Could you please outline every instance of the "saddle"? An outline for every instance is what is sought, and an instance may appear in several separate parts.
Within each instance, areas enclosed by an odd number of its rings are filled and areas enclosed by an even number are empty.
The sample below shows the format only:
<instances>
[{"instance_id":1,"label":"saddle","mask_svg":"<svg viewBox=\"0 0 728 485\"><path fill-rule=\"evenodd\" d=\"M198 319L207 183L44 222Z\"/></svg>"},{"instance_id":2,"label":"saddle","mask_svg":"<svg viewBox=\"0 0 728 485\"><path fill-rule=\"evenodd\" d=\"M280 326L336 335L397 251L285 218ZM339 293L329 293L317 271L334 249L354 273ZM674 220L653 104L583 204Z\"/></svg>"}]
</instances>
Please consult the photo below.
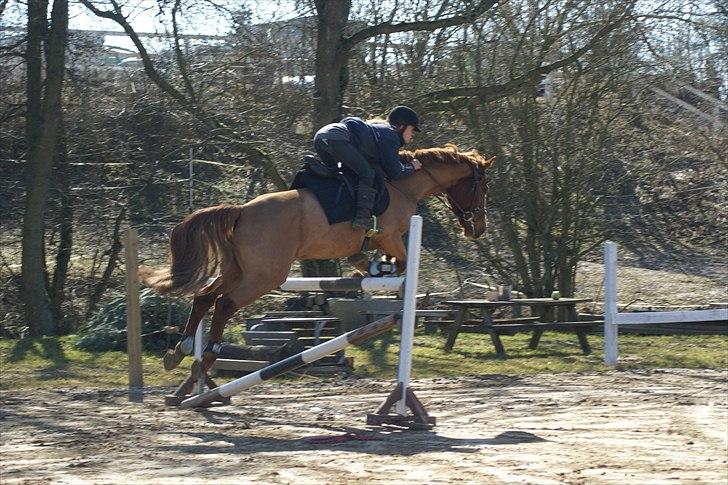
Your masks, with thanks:
<instances>
[{"instance_id":1,"label":"saddle","mask_svg":"<svg viewBox=\"0 0 728 485\"><path fill-rule=\"evenodd\" d=\"M311 154L306 154L303 158L302 170L310 170L313 174L325 178L337 178L339 175L338 167L333 167L326 164L315 156Z\"/></svg>"},{"instance_id":2,"label":"saddle","mask_svg":"<svg viewBox=\"0 0 728 485\"><path fill-rule=\"evenodd\" d=\"M345 167L333 167L326 164L313 155L306 155L303 159L301 168L294 178L289 189L308 189L314 194L324 210L329 224L333 224L353 220L356 210L356 188L358 184L358 177L354 172ZM388 207L390 199L383 176L377 172L374 181L374 187L377 193L372 213L376 216L383 214Z\"/></svg>"}]
</instances>

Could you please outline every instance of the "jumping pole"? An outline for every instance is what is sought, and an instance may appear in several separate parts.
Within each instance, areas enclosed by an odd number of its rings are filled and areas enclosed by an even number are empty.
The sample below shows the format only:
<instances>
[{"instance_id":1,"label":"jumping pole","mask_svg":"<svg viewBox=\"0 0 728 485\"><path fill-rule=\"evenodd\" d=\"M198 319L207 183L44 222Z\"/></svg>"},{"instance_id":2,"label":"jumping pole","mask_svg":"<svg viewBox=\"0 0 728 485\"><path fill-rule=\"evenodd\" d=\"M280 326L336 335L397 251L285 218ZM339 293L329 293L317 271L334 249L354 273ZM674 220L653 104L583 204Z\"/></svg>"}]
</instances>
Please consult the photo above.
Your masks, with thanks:
<instances>
[{"instance_id":1,"label":"jumping pole","mask_svg":"<svg viewBox=\"0 0 728 485\"><path fill-rule=\"evenodd\" d=\"M279 289L286 291L354 291L375 292L388 291L397 292L405 281L405 277L376 277L354 278L324 277L314 278L288 278L285 283Z\"/></svg>"},{"instance_id":2,"label":"jumping pole","mask_svg":"<svg viewBox=\"0 0 728 485\"><path fill-rule=\"evenodd\" d=\"M387 331L394 327L396 323L394 316L388 316L372 323L349 332L317 346L273 364L255 372L231 381L216 388L182 401L180 407L185 408L203 406L217 400L231 396L256 385L264 381L318 360L326 356L342 350L348 346L357 344L367 339Z\"/></svg>"}]
</instances>

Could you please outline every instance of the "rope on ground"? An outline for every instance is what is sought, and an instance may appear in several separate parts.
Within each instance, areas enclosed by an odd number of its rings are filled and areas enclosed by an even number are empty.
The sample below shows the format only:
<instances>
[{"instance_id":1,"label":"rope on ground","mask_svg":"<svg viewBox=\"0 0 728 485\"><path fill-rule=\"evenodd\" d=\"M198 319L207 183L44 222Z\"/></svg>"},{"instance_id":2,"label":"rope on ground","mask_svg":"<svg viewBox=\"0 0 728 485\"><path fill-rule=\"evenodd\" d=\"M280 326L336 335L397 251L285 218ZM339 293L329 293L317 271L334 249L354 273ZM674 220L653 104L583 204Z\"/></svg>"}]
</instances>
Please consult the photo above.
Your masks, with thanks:
<instances>
[{"instance_id":1,"label":"rope on ground","mask_svg":"<svg viewBox=\"0 0 728 485\"><path fill-rule=\"evenodd\" d=\"M363 433L348 432L340 435L325 435L309 437L304 439L304 442L311 444L323 444L338 443L350 441L378 441L384 439L380 436L363 434Z\"/></svg>"}]
</instances>

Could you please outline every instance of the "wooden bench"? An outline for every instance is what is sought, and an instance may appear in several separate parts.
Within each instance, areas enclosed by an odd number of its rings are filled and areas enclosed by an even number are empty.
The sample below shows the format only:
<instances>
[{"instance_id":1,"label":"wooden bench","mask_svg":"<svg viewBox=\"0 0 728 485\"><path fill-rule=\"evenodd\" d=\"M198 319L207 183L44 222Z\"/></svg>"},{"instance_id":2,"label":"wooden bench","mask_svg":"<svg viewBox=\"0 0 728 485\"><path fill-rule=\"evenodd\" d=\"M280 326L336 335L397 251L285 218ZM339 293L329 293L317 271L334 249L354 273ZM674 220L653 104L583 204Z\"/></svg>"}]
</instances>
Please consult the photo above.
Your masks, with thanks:
<instances>
[{"instance_id":1,"label":"wooden bench","mask_svg":"<svg viewBox=\"0 0 728 485\"><path fill-rule=\"evenodd\" d=\"M459 330L460 333L487 333L487 330L490 326L481 319L470 319L463 321ZM493 326L501 327L505 327L508 325L513 325L522 324L527 326L531 326L539 320L539 317L515 317L513 318L508 318L492 319ZM448 323L455 323L454 322L446 322Z\"/></svg>"},{"instance_id":2,"label":"wooden bench","mask_svg":"<svg viewBox=\"0 0 728 485\"><path fill-rule=\"evenodd\" d=\"M219 358L212 365L212 370L232 371L246 373L254 372L270 365L270 361L227 359Z\"/></svg>"},{"instance_id":3,"label":"wooden bench","mask_svg":"<svg viewBox=\"0 0 728 485\"><path fill-rule=\"evenodd\" d=\"M280 348L286 345L293 345L303 351L332 339L342 334L341 322L338 318L323 316L321 312L309 312L272 312L270 316L255 316L252 321L246 321L247 330L243 334L246 346L263 346L273 348ZM220 356L213 365L213 369L243 374L255 371L267 366L277 359L271 361L259 360L251 360L250 355L246 358L240 346L225 344ZM343 351L324 358L308 367L309 372L325 374L341 370L342 366L349 370L352 366L353 359L345 357ZM248 353L254 353L253 358L261 358L252 349L248 349ZM240 357L236 356L236 347Z\"/></svg>"},{"instance_id":4,"label":"wooden bench","mask_svg":"<svg viewBox=\"0 0 728 485\"><path fill-rule=\"evenodd\" d=\"M415 311L415 325L422 323L426 334L435 333L436 329L441 325L445 325L454 322L454 318L457 312L453 310L429 309L419 309ZM395 314L400 316L403 312L401 311L368 311L362 312L365 316L368 323L382 317Z\"/></svg>"},{"instance_id":5,"label":"wooden bench","mask_svg":"<svg viewBox=\"0 0 728 485\"><path fill-rule=\"evenodd\" d=\"M212 370L223 371L230 371L239 375L255 371L303 350L294 333L288 340L267 341L266 339L252 339L244 345L239 345L227 343L222 346L218 358L212 366Z\"/></svg>"},{"instance_id":6,"label":"wooden bench","mask_svg":"<svg viewBox=\"0 0 728 485\"><path fill-rule=\"evenodd\" d=\"M245 331L243 335L246 345L256 345L279 346L283 345L291 340L297 339L297 336L296 332L290 331Z\"/></svg>"},{"instance_id":7,"label":"wooden bench","mask_svg":"<svg viewBox=\"0 0 728 485\"><path fill-rule=\"evenodd\" d=\"M569 331L575 331L577 335L582 352L586 355L591 354L591 348L586 337L586 333L592 331L601 329L604 322L594 321L588 322L561 322L543 323L539 322L525 323L510 323L487 325L485 332L488 333L499 357L507 357L506 352L499 335L512 335L523 332L533 332L528 348L534 351L537 347L541 336L544 330Z\"/></svg>"},{"instance_id":8,"label":"wooden bench","mask_svg":"<svg viewBox=\"0 0 728 485\"><path fill-rule=\"evenodd\" d=\"M253 315L245 319L246 325L246 330L251 330L253 326L258 324L265 319L278 318L310 317L325 317L322 311L305 310L307 311L271 311L264 314Z\"/></svg>"}]
</instances>

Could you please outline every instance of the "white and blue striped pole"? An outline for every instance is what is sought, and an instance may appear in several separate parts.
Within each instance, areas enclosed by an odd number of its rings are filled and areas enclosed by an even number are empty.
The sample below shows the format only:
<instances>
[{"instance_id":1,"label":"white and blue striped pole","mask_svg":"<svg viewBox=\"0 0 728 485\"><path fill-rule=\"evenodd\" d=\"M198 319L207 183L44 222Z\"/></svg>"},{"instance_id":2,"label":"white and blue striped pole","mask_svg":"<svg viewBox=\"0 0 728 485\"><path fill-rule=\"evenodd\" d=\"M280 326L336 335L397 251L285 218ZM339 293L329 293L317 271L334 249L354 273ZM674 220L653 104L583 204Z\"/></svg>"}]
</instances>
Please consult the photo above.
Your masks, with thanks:
<instances>
[{"instance_id":1,"label":"white and blue striped pole","mask_svg":"<svg viewBox=\"0 0 728 485\"><path fill-rule=\"evenodd\" d=\"M224 384L218 387L182 401L181 408L187 408L201 406L219 400L223 397L228 397L275 377L318 360L326 356L342 350L348 346L357 344L367 339L391 329L397 324L394 316L389 316L354 330L300 353L275 363L262 369Z\"/></svg>"}]
</instances>

